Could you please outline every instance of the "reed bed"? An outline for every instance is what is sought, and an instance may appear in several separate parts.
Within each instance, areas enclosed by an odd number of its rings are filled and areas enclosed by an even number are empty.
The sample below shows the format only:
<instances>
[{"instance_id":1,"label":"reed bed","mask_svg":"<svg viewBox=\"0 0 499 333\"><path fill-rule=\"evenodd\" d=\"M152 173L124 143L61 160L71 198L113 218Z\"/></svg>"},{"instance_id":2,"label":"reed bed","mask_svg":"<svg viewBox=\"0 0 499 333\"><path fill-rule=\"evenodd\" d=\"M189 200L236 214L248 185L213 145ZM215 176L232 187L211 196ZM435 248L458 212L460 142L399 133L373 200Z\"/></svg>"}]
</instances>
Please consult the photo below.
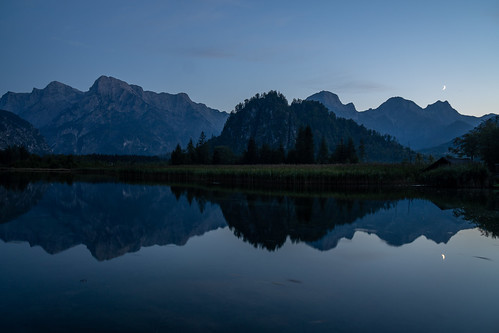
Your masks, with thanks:
<instances>
[{"instance_id":1,"label":"reed bed","mask_svg":"<svg viewBox=\"0 0 499 333\"><path fill-rule=\"evenodd\" d=\"M175 166L152 168L131 167L118 169L119 178L125 180L135 180L202 183L216 184L226 186L236 186L283 187L287 188L292 187L334 188L341 187L374 187L408 185L414 184L419 168L412 165L376 164L360 164L358 165L243 165L209 166L204 165L192 166Z\"/></svg>"}]
</instances>

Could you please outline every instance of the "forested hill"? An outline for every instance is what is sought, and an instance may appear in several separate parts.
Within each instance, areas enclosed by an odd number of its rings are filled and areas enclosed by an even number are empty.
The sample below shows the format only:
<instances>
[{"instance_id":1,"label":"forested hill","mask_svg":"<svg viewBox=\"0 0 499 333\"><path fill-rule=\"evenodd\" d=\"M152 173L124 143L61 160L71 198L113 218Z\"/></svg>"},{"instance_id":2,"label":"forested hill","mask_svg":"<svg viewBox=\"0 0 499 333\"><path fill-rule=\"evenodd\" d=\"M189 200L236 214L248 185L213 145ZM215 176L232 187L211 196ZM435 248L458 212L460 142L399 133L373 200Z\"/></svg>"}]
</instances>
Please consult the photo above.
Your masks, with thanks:
<instances>
[{"instance_id":1,"label":"forested hill","mask_svg":"<svg viewBox=\"0 0 499 333\"><path fill-rule=\"evenodd\" d=\"M364 161L387 162L396 162L410 159L410 150L402 146L392 137L388 135L383 136L376 132L359 125L352 120L338 118L319 102L311 101L294 100L290 106L286 99L281 93L274 91L262 94L258 94L243 103L238 104L229 117L220 136L212 140L214 146L227 146L237 155L243 154L251 137L254 139L257 146L268 145L273 149L278 149L281 145L287 153L294 148L299 129L308 126L312 129L315 151L318 152L320 143L325 139L329 152L333 152L341 142L345 143L351 139L356 147L362 147L365 152Z\"/></svg>"}]
</instances>

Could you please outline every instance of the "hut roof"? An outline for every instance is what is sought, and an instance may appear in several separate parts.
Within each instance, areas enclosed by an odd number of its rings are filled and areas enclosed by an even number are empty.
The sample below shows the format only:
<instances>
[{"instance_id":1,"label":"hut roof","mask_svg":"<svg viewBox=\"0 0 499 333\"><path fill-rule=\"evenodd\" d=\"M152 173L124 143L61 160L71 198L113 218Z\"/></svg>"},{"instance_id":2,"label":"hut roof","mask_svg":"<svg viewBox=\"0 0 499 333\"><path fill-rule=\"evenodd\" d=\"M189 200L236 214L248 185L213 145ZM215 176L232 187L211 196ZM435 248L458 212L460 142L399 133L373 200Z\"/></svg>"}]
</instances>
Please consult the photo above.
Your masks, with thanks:
<instances>
[{"instance_id":1,"label":"hut roof","mask_svg":"<svg viewBox=\"0 0 499 333\"><path fill-rule=\"evenodd\" d=\"M471 159L456 158L454 157L446 156L439 159L422 171L424 171L424 172L432 170L443 166L454 165L464 165L472 163Z\"/></svg>"}]
</instances>

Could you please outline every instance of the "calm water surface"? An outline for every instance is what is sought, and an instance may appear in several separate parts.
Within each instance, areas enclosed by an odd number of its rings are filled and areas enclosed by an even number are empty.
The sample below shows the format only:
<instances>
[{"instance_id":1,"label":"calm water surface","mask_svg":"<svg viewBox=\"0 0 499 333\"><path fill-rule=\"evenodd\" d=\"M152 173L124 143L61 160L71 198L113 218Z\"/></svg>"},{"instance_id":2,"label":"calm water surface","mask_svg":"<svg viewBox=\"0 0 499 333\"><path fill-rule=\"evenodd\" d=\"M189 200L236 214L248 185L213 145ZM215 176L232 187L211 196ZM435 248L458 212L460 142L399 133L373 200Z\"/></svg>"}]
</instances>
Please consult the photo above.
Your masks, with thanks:
<instances>
[{"instance_id":1,"label":"calm water surface","mask_svg":"<svg viewBox=\"0 0 499 333\"><path fill-rule=\"evenodd\" d=\"M250 193L114 183L81 183L67 184L38 182L15 186L0 186L0 296L1 330L5 332L96 332L233 332L237 331L310 332L499 332L499 276L498 201L495 193L429 193L408 195L400 193L332 193L315 196Z\"/></svg>"}]
</instances>

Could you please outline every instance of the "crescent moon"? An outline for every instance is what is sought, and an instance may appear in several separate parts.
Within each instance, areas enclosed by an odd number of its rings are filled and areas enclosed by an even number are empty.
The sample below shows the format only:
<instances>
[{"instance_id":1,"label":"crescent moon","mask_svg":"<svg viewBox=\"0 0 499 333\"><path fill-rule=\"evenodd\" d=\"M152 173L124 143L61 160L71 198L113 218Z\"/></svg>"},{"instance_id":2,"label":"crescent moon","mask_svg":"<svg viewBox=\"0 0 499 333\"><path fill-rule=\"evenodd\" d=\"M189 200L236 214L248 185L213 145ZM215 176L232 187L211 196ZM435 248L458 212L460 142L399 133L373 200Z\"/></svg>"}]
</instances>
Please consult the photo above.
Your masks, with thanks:
<instances>
[{"instance_id":1,"label":"crescent moon","mask_svg":"<svg viewBox=\"0 0 499 333\"><path fill-rule=\"evenodd\" d=\"M445 91L446 89L446 85L443 85L443 86L442 90Z\"/></svg>"}]
</instances>

